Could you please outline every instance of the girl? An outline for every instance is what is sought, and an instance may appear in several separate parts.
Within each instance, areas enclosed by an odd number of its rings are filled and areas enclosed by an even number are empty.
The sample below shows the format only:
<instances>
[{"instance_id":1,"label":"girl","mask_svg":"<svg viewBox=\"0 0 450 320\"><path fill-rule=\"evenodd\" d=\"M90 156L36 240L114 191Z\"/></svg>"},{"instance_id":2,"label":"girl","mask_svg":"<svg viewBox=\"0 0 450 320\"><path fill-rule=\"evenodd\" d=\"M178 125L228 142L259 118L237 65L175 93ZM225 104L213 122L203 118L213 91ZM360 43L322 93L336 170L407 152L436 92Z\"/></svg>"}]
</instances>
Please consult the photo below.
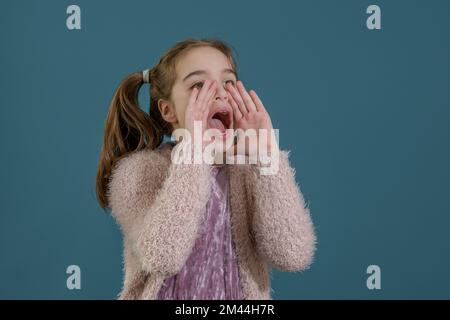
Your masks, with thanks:
<instances>
[{"instance_id":1,"label":"girl","mask_svg":"<svg viewBox=\"0 0 450 320\"><path fill-rule=\"evenodd\" d=\"M235 63L230 48L223 41L187 39L168 50L151 70L133 73L123 80L114 94L106 122L104 140L97 173L97 195L102 208L109 208L121 228L124 239L124 283L119 299L271 299L269 266L286 271L298 271L306 269L312 263L316 239L309 211L295 180L295 171L289 164L288 151L279 151L279 171L272 175L261 175L259 169L264 166L262 160L252 164L221 165L195 164L176 164L170 159L175 144L162 140L176 129L185 129L194 135L194 122L199 121L204 129L214 128L224 133L228 129L272 129L271 119L255 91L247 92L237 75ZM150 112L146 113L138 107L138 92L142 84L150 82ZM276 146L275 141L267 140L268 150Z\"/></svg>"}]
</instances>

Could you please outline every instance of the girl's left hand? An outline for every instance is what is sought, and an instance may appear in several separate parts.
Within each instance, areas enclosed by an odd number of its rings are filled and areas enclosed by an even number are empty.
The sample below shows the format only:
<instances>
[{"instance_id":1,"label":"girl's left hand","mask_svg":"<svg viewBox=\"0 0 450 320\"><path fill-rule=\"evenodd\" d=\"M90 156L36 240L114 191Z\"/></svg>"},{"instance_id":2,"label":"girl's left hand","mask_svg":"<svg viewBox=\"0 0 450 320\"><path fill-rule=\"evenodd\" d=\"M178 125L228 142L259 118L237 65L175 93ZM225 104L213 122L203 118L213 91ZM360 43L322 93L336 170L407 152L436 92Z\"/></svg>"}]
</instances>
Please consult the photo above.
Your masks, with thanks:
<instances>
[{"instance_id":1,"label":"girl's left hand","mask_svg":"<svg viewBox=\"0 0 450 320\"><path fill-rule=\"evenodd\" d=\"M244 129L242 130L252 129L256 130L257 137L259 146L260 134L261 134L259 129L264 129L265 133L267 136L267 151L270 152L273 146L277 148L276 141L272 141L272 132L273 126L269 115L260 99L254 90L252 90L248 93L241 81L237 81L237 85L235 87L229 83L226 86L228 97L230 104L233 109L234 129ZM253 150L249 150L246 144L246 155L249 156L254 155L258 151L253 148Z\"/></svg>"}]
</instances>

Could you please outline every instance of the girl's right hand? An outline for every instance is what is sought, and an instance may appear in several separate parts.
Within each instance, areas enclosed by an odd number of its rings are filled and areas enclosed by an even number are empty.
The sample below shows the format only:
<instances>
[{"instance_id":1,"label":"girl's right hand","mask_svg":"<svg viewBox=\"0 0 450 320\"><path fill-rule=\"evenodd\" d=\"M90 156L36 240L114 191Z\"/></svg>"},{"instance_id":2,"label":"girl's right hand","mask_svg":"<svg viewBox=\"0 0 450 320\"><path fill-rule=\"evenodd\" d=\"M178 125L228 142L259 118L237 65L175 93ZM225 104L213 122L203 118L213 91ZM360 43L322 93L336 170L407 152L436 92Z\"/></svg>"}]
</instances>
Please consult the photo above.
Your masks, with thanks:
<instances>
[{"instance_id":1,"label":"girl's right hand","mask_svg":"<svg viewBox=\"0 0 450 320\"><path fill-rule=\"evenodd\" d=\"M205 80L202 87L199 91L196 86L193 89L187 106L185 112L185 127L189 132L191 136L191 140L194 145L194 121L200 121L202 126L201 129L200 142L203 146L203 134L206 129L207 124L207 120L209 112L209 107L211 103L211 99L215 93L217 88L217 81Z\"/></svg>"}]
</instances>

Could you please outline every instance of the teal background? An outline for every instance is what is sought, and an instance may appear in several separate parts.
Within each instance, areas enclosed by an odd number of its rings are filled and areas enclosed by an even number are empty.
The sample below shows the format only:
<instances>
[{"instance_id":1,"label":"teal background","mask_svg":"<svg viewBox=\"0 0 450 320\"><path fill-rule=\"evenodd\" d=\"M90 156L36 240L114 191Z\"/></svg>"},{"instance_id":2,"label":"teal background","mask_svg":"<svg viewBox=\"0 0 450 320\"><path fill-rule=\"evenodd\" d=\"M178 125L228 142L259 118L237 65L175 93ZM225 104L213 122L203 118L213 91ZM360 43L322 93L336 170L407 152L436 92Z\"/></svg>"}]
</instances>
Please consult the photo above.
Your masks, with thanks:
<instances>
[{"instance_id":1,"label":"teal background","mask_svg":"<svg viewBox=\"0 0 450 320\"><path fill-rule=\"evenodd\" d=\"M0 103L1 107L0 226L0 299L113 299L120 292L122 281L122 241L120 232L111 216L100 208L95 198L95 176L108 106L116 86L126 74L153 66L164 51L176 42L188 37L218 37L231 43L236 50L240 76L248 86L258 92L272 117L274 127L279 128L281 148L292 150L291 157L302 192L310 205L319 241L314 265L303 273L273 272L272 279L275 299L450 299L450 203L449 199L450 159L450 46L450 1L317 1L48 1L9 1L0 3ZM371 4L380 5L382 13L382 30L367 30L365 9ZM82 30L69 31L66 27L66 9L71 3L81 6ZM366 286L366 267L372 264L381 266L382 290L368 290ZM81 290L68 290L66 268L72 264L80 265L82 271ZM141 90L141 103L147 111L147 90Z\"/></svg>"}]
</instances>

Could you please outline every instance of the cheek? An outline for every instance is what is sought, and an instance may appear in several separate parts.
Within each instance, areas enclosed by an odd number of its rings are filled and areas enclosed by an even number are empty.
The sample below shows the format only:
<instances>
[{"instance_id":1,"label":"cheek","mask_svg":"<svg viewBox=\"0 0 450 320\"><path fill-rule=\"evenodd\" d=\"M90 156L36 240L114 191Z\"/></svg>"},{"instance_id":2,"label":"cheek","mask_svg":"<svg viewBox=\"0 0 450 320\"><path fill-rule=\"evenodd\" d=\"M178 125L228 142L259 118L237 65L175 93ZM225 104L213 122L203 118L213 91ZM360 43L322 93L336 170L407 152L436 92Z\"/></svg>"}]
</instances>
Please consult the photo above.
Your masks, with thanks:
<instances>
[{"instance_id":1,"label":"cheek","mask_svg":"<svg viewBox=\"0 0 450 320\"><path fill-rule=\"evenodd\" d=\"M177 117L180 124L180 126L184 128L185 126L185 109L186 111L185 107L181 107L177 114Z\"/></svg>"},{"instance_id":2,"label":"cheek","mask_svg":"<svg viewBox=\"0 0 450 320\"><path fill-rule=\"evenodd\" d=\"M191 92L192 91L179 88L175 88L177 89L172 92L172 104L177 120L178 123L180 127L185 128L185 119L187 107L191 96Z\"/></svg>"},{"instance_id":3,"label":"cheek","mask_svg":"<svg viewBox=\"0 0 450 320\"><path fill-rule=\"evenodd\" d=\"M174 102L174 111L178 121L181 127L184 127L185 121L185 114L188 101L189 100L182 99L178 99L178 100Z\"/></svg>"},{"instance_id":4,"label":"cheek","mask_svg":"<svg viewBox=\"0 0 450 320\"><path fill-rule=\"evenodd\" d=\"M178 85L174 85L172 89L171 96L170 98L173 110L174 113L180 126L184 127L185 117L185 111L189 100L190 92L186 91L185 89Z\"/></svg>"}]
</instances>

